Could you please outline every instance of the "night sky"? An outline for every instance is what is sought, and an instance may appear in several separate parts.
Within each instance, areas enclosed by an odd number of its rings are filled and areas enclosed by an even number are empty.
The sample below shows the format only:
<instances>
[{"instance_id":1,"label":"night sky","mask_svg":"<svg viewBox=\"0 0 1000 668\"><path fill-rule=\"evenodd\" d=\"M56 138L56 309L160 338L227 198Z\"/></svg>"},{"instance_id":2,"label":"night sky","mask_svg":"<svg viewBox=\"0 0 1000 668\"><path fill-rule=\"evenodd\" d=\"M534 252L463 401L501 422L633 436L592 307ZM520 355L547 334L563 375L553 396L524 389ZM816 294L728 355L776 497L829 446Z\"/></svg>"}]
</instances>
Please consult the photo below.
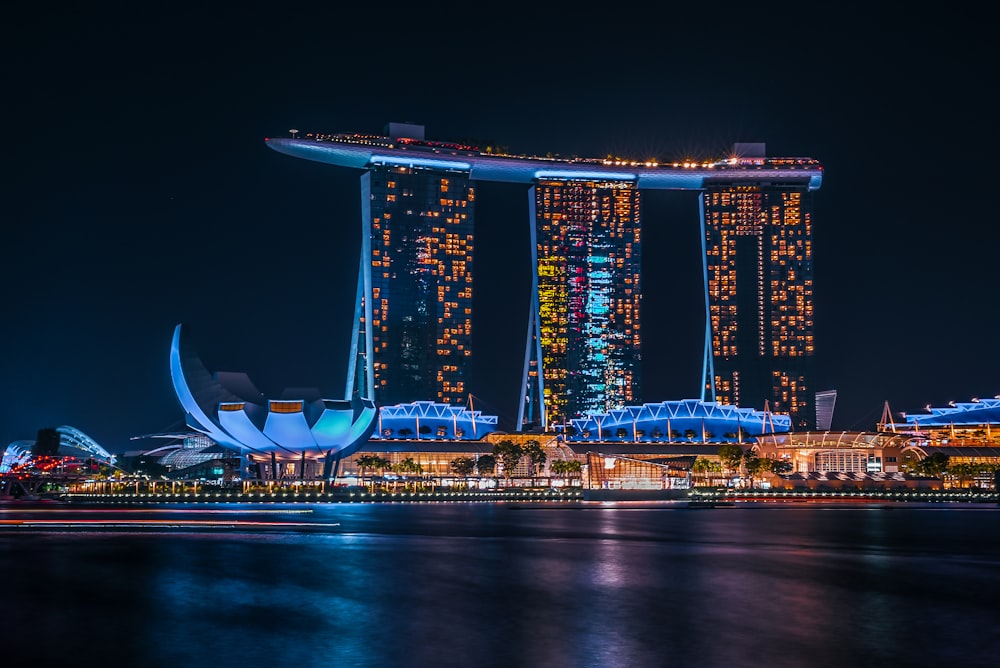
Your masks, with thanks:
<instances>
[{"instance_id":1,"label":"night sky","mask_svg":"<svg viewBox=\"0 0 1000 668\"><path fill-rule=\"evenodd\" d=\"M280 3L221 10L168 3L64 10L55 5L9 15L4 47L5 111L2 284L0 448L46 427L74 425L114 452L155 446L133 436L184 429L167 368L172 327L182 322L209 370L246 371L266 395L290 386L319 387L327 396L342 396L360 243L358 173L284 156L265 147L264 138L298 131L379 133L388 121L423 123L428 139L491 141L518 153L672 159L720 157L736 142L766 142L769 155L816 157L827 171L814 208L817 389L838 389L834 429L873 429L887 400L895 413L1000 394L996 277L998 230L993 172L995 60L987 21L951 6L949 14L850 11L816 6L741 3L734 14L718 3L676 11L663 4L652 15L616 6L505 3L493 14L466 4L355 3L350 9ZM704 320L695 193L648 193L644 201L644 398L649 401L698 397ZM482 183L477 194L474 408L515 419L528 290L526 196L520 187Z\"/></svg>"}]
</instances>

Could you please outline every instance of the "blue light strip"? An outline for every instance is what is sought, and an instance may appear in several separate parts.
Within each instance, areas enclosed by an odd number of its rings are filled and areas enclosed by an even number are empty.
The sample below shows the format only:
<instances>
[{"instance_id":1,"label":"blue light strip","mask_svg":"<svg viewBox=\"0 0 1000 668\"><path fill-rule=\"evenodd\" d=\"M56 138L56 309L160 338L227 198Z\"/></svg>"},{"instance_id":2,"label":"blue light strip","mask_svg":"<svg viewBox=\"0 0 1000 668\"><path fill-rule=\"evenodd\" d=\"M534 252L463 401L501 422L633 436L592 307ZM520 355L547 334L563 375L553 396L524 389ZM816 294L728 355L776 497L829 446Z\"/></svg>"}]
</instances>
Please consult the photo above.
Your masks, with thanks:
<instances>
[{"instance_id":1,"label":"blue light strip","mask_svg":"<svg viewBox=\"0 0 1000 668\"><path fill-rule=\"evenodd\" d=\"M749 176L757 180L793 177L808 180L809 191L819 190L822 183L822 168L817 165L798 168L776 167L766 169L754 168L736 169L709 167L677 168L664 165L654 167L605 165L603 170L588 169L589 165L579 165L567 160L553 160L527 156L507 157L480 155L469 156L467 161L450 160L445 157L417 157L409 150L330 142L318 142L310 139L269 138L265 143L273 150L299 158L352 168L364 168L375 162L385 164L471 171L473 179L515 183L529 183L532 178L637 180L637 186L641 189L696 190L706 186L706 179L727 179ZM566 165L562 168L553 168L557 165Z\"/></svg>"},{"instance_id":2,"label":"blue light strip","mask_svg":"<svg viewBox=\"0 0 1000 668\"><path fill-rule=\"evenodd\" d=\"M572 180L589 179L623 181L634 180L638 177L633 173L610 172L579 170L551 170L541 169L534 172L535 179L561 179Z\"/></svg>"},{"instance_id":3,"label":"blue light strip","mask_svg":"<svg viewBox=\"0 0 1000 668\"><path fill-rule=\"evenodd\" d=\"M377 163L409 167L420 167L436 169L450 169L467 171L471 171L472 167L471 163L466 162L452 161L437 159L432 159L416 158L408 156L371 155L370 163Z\"/></svg>"},{"instance_id":4,"label":"blue light strip","mask_svg":"<svg viewBox=\"0 0 1000 668\"><path fill-rule=\"evenodd\" d=\"M371 172L367 170L361 176L360 184L362 235L362 243L359 274L359 285L355 310L355 326L353 332L350 369L354 372L358 353L360 333L359 332L362 303L364 311L365 327L364 362L365 366L365 389L368 399L375 399L374 383L373 324L371 261ZM355 376L352 372L346 380L346 388L345 399L351 400Z\"/></svg>"}]
</instances>

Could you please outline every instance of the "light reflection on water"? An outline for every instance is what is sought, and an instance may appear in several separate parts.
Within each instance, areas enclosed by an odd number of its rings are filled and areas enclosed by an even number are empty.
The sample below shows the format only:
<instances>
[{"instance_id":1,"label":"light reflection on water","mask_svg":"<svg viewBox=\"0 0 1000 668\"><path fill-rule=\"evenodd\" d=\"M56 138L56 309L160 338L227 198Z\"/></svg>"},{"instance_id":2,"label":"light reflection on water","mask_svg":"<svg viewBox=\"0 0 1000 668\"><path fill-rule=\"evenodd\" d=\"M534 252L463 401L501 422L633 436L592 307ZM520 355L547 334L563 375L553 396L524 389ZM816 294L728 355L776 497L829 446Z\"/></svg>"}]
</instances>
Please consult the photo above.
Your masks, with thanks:
<instances>
[{"instance_id":1,"label":"light reflection on water","mask_svg":"<svg viewBox=\"0 0 1000 668\"><path fill-rule=\"evenodd\" d=\"M476 504L330 504L298 510L294 520L334 526L320 531L159 531L125 532L37 531L0 533L0 557L10 615L4 615L5 635L39 662L80 660L80 650L70 644L49 642L49 631L72 629L73 637L100 638L105 657L132 657L109 665L178 666L566 666L924 666L960 660L963 666L993 665L1000 642L994 639L1000 578L999 511L996 507L867 508L726 508L690 511L680 506L581 506ZM246 519L281 520L280 508L228 507L227 512Z\"/></svg>"}]
</instances>

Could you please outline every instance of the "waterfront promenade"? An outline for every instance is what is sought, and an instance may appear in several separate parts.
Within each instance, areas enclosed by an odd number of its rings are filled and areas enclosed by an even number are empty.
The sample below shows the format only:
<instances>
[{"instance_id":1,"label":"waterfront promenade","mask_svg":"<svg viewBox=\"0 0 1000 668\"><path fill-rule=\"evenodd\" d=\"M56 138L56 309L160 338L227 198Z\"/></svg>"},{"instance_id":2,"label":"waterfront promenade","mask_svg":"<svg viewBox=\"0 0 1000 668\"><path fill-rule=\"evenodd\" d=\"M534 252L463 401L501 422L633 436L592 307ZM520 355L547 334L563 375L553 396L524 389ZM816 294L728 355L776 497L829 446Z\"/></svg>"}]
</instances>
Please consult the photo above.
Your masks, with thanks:
<instances>
[{"instance_id":1,"label":"waterfront promenade","mask_svg":"<svg viewBox=\"0 0 1000 668\"><path fill-rule=\"evenodd\" d=\"M574 488L504 488L492 490L436 491L373 491L363 488L334 488L323 491L306 491L282 488L254 491L220 489L199 491L159 492L69 493L45 497L48 501L78 505L92 504L181 503L470 503L628 501L674 501L695 504L741 504L764 503L770 504L833 503L1000 503L1000 494L995 490L970 489L940 490L789 490L696 488L689 490L593 490Z\"/></svg>"}]
</instances>

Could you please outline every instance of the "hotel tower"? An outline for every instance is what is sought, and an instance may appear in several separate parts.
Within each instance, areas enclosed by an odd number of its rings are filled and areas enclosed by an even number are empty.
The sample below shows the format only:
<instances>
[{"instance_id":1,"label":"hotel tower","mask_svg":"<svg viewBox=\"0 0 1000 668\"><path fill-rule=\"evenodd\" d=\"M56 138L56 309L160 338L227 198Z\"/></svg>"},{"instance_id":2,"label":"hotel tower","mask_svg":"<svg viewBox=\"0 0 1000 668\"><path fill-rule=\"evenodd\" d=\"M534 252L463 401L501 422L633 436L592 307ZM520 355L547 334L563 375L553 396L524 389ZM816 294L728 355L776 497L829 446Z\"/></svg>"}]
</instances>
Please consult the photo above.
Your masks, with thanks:
<instances>
[{"instance_id":1,"label":"hotel tower","mask_svg":"<svg viewBox=\"0 0 1000 668\"><path fill-rule=\"evenodd\" d=\"M519 420L523 427L565 424L569 420L635 404L641 396L640 277L640 194L634 180L606 179L540 179L529 188L529 199L533 261L533 282Z\"/></svg>"},{"instance_id":2,"label":"hotel tower","mask_svg":"<svg viewBox=\"0 0 1000 668\"><path fill-rule=\"evenodd\" d=\"M362 175L363 245L356 318L359 356L370 359L370 374L374 398L380 406L419 401L464 405L467 399L466 372L471 353L475 191L467 171L440 165L404 164L389 160L374 160ZM388 131L416 143L423 140L423 127L393 123ZM357 368L352 368L349 378L357 378Z\"/></svg>"},{"instance_id":3,"label":"hotel tower","mask_svg":"<svg viewBox=\"0 0 1000 668\"><path fill-rule=\"evenodd\" d=\"M641 224L671 224L667 221L642 221L640 196L645 189L698 191L704 284L675 288L704 291L705 329L700 399L760 408L766 401L773 413L789 412L797 429L814 423L809 364L813 354L812 193L822 185L822 166L811 158L767 158L762 144L736 145L735 156L713 162L674 164L496 154L458 143L425 140L423 126L390 123L383 135L341 134L268 139L267 146L290 156L360 170L362 242L354 333L345 398L356 392L382 406L418 401L463 405L470 391L467 370L472 351L475 182L490 181L525 185L532 273L530 293L524 297L528 313L517 427L547 430L573 419L624 408L649 400L642 396L642 331Z\"/></svg>"},{"instance_id":4,"label":"hotel tower","mask_svg":"<svg viewBox=\"0 0 1000 668\"><path fill-rule=\"evenodd\" d=\"M796 180L731 178L709 180L703 193L703 225L707 307L710 316L706 336L706 359L709 363L704 383L712 399L724 404L760 407L767 404L771 412L790 414L794 429L812 428L815 420L814 388L810 377L814 349L812 215L809 185ZM737 164L749 170L766 165L780 166L783 160L765 158L764 144L738 144L735 148Z\"/></svg>"}]
</instances>

